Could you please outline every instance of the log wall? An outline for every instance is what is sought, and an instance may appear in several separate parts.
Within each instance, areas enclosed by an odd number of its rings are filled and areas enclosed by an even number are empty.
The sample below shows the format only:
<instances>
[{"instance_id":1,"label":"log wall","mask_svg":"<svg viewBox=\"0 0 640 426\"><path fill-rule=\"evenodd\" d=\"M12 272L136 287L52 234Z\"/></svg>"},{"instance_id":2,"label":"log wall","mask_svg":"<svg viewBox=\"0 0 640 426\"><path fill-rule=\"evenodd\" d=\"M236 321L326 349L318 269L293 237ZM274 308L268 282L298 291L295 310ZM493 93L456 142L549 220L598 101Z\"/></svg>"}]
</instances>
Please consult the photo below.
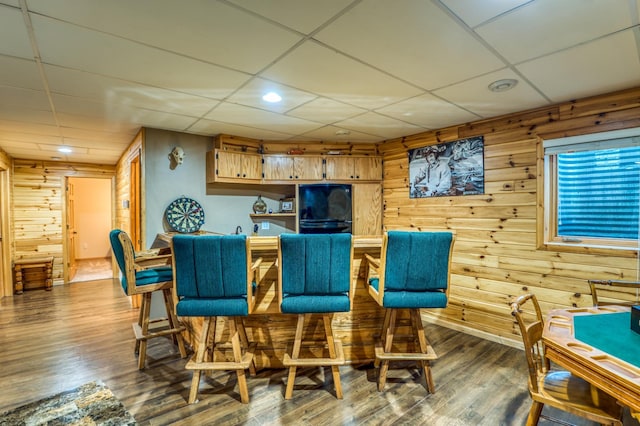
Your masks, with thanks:
<instances>
[{"instance_id":1,"label":"log wall","mask_svg":"<svg viewBox=\"0 0 640 426\"><path fill-rule=\"evenodd\" d=\"M11 259L50 256L54 257L53 279L55 284L63 284L63 254L66 243L63 228L65 224L65 177L111 177L115 175L115 167L104 165L26 160L14 159L11 179L12 245Z\"/></svg>"},{"instance_id":2,"label":"log wall","mask_svg":"<svg viewBox=\"0 0 640 426\"><path fill-rule=\"evenodd\" d=\"M542 210L538 211L538 177L542 175L537 148L542 139L585 134L640 126L640 88L611 94L442 129L387 141L378 147L384 159L383 200L383 225L385 229L449 229L457 232L452 262L451 297L449 307L439 312L425 313L431 321L505 343L515 343L520 337L508 307L513 297L528 292L536 293L544 311L557 307L584 306L592 304L587 279L636 279L637 258L613 250L591 254L537 250L537 216ZM438 143L448 142L474 136L484 136L485 195L409 199L408 150Z\"/></svg>"}]
</instances>

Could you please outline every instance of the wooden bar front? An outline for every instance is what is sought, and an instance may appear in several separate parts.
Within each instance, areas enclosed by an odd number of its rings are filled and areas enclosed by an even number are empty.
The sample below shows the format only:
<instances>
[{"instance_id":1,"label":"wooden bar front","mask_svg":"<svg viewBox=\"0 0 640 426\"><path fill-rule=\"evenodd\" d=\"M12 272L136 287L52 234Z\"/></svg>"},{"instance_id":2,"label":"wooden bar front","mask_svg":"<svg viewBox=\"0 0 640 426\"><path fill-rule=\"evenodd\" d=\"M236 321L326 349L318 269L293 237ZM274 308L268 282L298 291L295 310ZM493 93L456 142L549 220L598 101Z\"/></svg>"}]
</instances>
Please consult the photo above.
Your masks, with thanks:
<instances>
[{"instance_id":1,"label":"wooden bar front","mask_svg":"<svg viewBox=\"0 0 640 426\"><path fill-rule=\"evenodd\" d=\"M277 237L249 237L253 258L263 257L263 261L259 272L255 311L245 319L245 325L249 340L258 344L254 356L257 368L282 368L284 356L288 345L293 342L297 319L297 315L279 313L277 289L277 270L275 266L277 255ZM380 253L381 237L377 236L368 237L354 236L354 255L352 287L355 291L353 298L353 309L347 313L335 313L333 321L333 329L343 345L344 353L348 363L357 364L371 362L374 358L374 335L379 335L383 317L383 309L369 296L365 283L365 275L364 252L377 257ZM202 323L202 318L191 318L183 317L179 319L187 326L186 338L192 347L196 347ZM304 338L324 338L322 324L317 322L313 315L309 324L317 324L315 328L308 327L314 332L315 337L309 335ZM227 326L218 326L216 339L226 339Z\"/></svg>"}]
</instances>

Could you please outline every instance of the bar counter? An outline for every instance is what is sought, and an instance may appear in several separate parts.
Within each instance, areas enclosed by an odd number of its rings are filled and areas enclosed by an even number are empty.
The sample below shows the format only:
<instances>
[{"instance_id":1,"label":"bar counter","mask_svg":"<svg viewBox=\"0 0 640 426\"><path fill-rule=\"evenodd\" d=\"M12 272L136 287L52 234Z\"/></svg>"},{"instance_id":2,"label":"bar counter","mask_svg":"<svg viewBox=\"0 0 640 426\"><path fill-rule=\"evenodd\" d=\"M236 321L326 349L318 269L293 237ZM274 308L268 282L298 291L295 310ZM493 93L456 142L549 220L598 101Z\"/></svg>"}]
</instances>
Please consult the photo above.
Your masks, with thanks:
<instances>
[{"instance_id":1,"label":"bar counter","mask_svg":"<svg viewBox=\"0 0 640 426\"><path fill-rule=\"evenodd\" d=\"M258 344L254 357L257 368L283 368L283 360L288 345L293 342L297 319L297 315L279 313L277 287L278 272L275 265L278 243L277 237L253 236L249 237L253 260L262 257L263 261L259 269L255 306L252 314L245 318L245 326L249 340ZM368 253L375 257L379 256L382 236L353 236L354 256L352 279L353 301L351 311L346 313L335 313L333 321L333 328L338 338L342 341L345 357L348 363L355 364L367 363L374 359L374 336L379 335L383 318L383 310L369 295L365 283L365 270L364 254ZM188 328L185 335L187 341L192 347L196 347L202 323L202 318L180 318ZM304 338L323 338L323 329L320 322L313 330L315 336L307 335ZM224 335L217 334L216 339L226 339L227 326L217 327L216 333L224 333ZM159 239L170 241L172 235L162 234ZM310 324L315 324L316 317L312 316Z\"/></svg>"}]
</instances>

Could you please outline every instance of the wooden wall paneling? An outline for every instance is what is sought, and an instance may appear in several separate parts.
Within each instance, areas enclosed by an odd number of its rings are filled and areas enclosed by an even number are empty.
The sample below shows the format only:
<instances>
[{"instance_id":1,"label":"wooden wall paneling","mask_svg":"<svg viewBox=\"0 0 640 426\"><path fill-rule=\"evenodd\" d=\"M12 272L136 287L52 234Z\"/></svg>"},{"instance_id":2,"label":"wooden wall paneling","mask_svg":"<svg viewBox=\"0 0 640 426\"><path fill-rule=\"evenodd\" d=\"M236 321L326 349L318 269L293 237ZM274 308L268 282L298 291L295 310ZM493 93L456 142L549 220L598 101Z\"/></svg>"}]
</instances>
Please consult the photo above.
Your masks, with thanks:
<instances>
[{"instance_id":1,"label":"wooden wall paneling","mask_svg":"<svg viewBox=\"0 0 640 426\"><path fill-rule=\"evenodd\" d=\"M640 88L608 95L570 102L387 141L378 147L385 164L383 187L383 225L385 229L409 229L428 230L442 228L456 230L456 240L452 258L451 300L447 309L437 313L425 311L423 316L432 322L476 335L517 346L520 338L508 308L513 297L528 292L536 293L544 311L557 307L588 306L591 302L587 280L591 278L612 279L637 279L636 249L614 250L608 248L570 249L562 252L538 249L539 217L544 208L538 197L542 190L541 140L546 137L558 137L640 126ZM408 150L415 148L473 136L484 136L485 195L410 199L408 180Z\"/></svg>"},{"instance_id":2,"label":"wooden wall paneling","mask_svg":"<svg viewBox=\"0 0 640 426\"><path fill-rule=\"evenodd\" d=\"M65 205L64 182L66 176L83 177L112 177L115 173L114 166L77 163L68 163L14 159L13 164L13 172L11 188L12 194L12 234L13 246L12 259L48 256L54 256L53 279L55 284L63 284L64 270L63 264L65 248L64 228L65 222L64 215Z\"/></svg>"},{"instance_id":3,"label":"wooden wall paneling","mask_svg":"<svg viewBox=\"0 0 640 426\"><path fill-rule=\"evenodd\" d=\"M10 185L11 181L11 157L0 148L0 298L7 296L11 296L13 292L12 265L12 251L10 241L11 229L10 225L12 216L10 207L11 195Z\"/></svg>"}]
</instances>

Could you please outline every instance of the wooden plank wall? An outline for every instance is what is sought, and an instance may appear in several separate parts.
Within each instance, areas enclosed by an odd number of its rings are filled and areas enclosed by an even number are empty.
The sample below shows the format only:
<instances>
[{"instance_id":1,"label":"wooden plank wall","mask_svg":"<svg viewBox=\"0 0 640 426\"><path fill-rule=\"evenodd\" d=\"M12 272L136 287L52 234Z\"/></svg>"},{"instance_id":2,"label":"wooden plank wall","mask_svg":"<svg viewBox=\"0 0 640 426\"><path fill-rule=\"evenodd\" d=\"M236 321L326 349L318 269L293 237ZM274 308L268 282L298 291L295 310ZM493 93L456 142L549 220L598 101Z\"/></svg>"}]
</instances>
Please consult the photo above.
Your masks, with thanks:
<instances>
[{"instance_id":1,"label":"wooden plank wall","mask_svg":"<svg viewBox=\"0 0 640 426\"><path fill-rule=\"evenodd\" d=\"M637 259L614 254L585 254L537 250L536 242L537 187L542 171L538 167L537 147L541 139L592 133L640 126L640 88L611 94L443 129L388 141L378 146L384 160L383 203L383 225L385 229L454 229L457 235L452 262L450 305L445 310L426 314L431 321L498 341L513 343L520 338L510 313L509 304L513 297L528 292L536 293L544 311L557 307L586 306L592 304L587 279L636 279ZM484 135L485 151L485 195L409 199L408 149Z\"/></svg>"},{"instance_id":2,"label":"wooden plank wall","mask_svg":"<svg viewBox=\"0 0 640 426\"><path fill-rule=\"evenodd\" d=\"M14 159L11 179L12 189L11 209L12 213L12 259L48 256L54 256L53 280L55 285L63 283L63 255L65 242L63 228L65 221L65 202L64 185L66 176L81 177L111 177L115 175L115 167L104 165Z\"/></svg>"},{"instance_id":3,"label":"wooden plank wall","mask_svg":"<svg viewBox=\"0 0 640 426\"><path fill-rule=\"evenodd\" d=\"M121 157L116 166L116 186L115 227L129 233L131 232L130 225L130 210L124 206L124 202L130 198L130 166L132 159L139 155L142 149L143 130L141 130Z\"/></svg>"}]
</instances>

